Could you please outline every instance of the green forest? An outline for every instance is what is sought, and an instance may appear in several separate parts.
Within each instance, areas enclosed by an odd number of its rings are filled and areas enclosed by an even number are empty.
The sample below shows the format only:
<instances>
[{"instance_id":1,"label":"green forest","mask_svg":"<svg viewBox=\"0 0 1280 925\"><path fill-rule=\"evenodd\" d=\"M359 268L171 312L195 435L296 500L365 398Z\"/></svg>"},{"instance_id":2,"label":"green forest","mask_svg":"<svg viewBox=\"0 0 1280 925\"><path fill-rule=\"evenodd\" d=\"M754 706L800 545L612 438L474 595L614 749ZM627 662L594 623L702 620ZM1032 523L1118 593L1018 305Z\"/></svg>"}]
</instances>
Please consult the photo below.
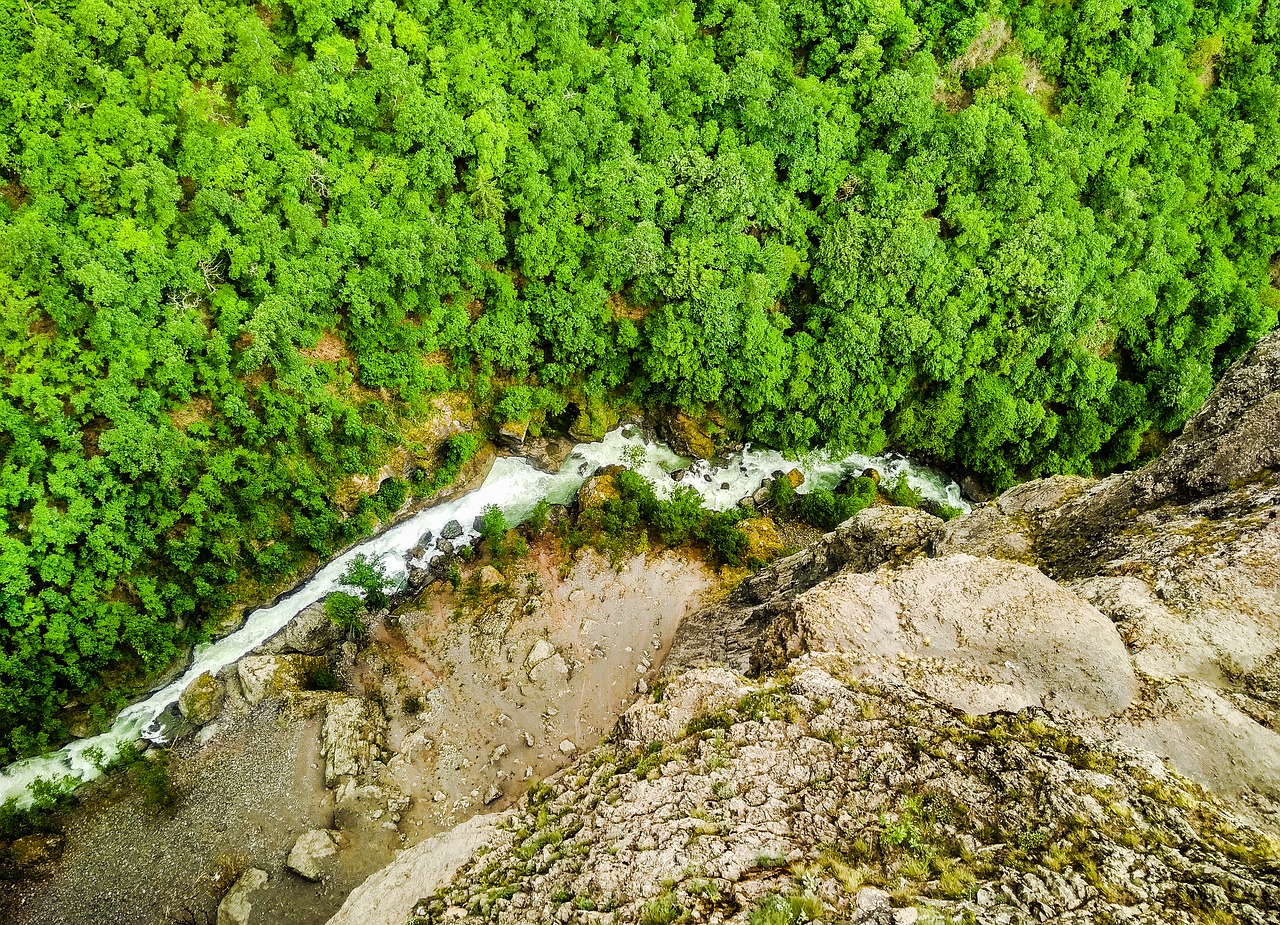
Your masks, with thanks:
<instances>
[{"instance_id":1,"label":"green forest","mask_svg":"<svg viewBox=\"0 0 1280 925\"><path fill-rule=\"evenodd\" d=\"M375 0L0 0L0 761L37 751L66 735L58 714L70 701L118 708L125 679L160 670L251 588L271 588L365 532L405 497L403 485L350 517L335 501L336 486L375 469L443 392L465 396L483 426L560 420L582 408L679 409L735 438L785 448L900 449L979 476L993 490L1045 473L1097 473L1140 462L1198 406L1227 365L1276 322L1280 205L1280 4L1271 0ZM437 488L476 446L469 433L422 482Z\"/></svg>"}]
</instances>

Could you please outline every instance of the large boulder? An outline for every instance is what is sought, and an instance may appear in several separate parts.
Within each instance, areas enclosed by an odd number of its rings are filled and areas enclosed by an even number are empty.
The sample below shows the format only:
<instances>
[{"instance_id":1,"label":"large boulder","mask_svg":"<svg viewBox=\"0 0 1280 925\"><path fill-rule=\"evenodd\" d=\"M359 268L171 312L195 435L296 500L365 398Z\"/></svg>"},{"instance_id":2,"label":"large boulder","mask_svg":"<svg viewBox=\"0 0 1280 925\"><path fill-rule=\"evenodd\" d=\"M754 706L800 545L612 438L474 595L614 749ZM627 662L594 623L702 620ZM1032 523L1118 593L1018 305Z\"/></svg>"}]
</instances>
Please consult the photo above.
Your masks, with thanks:
<instances>
[{"instance_id":1,"label":"large boulder","mask_svg":"<svg viewBox=\"0 0 1280 925\"><path fill-rule=\"evenodd\" d=\"M415 846L399 853L389 865L371 876L351 893L337 914L329 920L329 925L402 925L408 919L414 903L422 896L431 894L447 884L477 849L494 839L507 837L500 827L507 814L475 816L452 829L429 838Z\"/></svg>"},{"instance_id":2,"label":"large boulder","mask_svg":"<svg viewBox=\"0 0 1280 925\"><path fill-rule=\"evenodd\" d=\"M1125 710L1138 694L1138 684L1126 648L1112 622L1091 605L1033 568L1001 560L958 555L920 560L896 569L882 567L871 573L842 573L796 598L796 626L809 652L835 653L856 675L902 679L931 696L974 715L1033 706L1092 715L1111 715Z\"/></svg>"},{"instance_id":3,"label":"large boulder","mask_svg":"<svg viewBox=\"0 0 1280 925\"><path fill-rule=\"evenodd\" d=\"M217 925L248 925L252 911L252 896L266 884L269 878L266 872L257 868L250 868L234 884L219 905L217 915Z\"/></svg>"},{"instance_id":4,"label":"large boulder","mask_svg":"<svg viewBox=\"0 0 1280 925\"><path fill-rule=\"evenodd\" d=\"M615 500L620 496L614 481L614 477L626 468L619 465L611 465L600 469L583 483L579 491L577 499L577 506L580 511L585 511L600 507L608 500Z\"/></svg>"},{"instance_id":5,"label":"large boulder","mask_svg":"<svg viewBox=\"0 0 1280 925\"><path fill-rule=\"evenodd\" d=\"M264 700L305 690L315 673L329 664L323 657L295 654L281 655L261 655L244 657L237 665L240 686L244 697L251 704L258 704Z\"/></svg>"},{"instance_id":6,"label":"large boulder","mask_svg":"<svg viewBox=\"0 0 1280 925\"><path fill-rule=\"evenodd\" d=\"M683 411L664 416L659 423L659 431L670 447L678 454L703 459L710 459L716 452L715 440L696 420Z\"/></svg>"},{"instance_id":7,"label":"large boulder","mask_svg":"<svg viewBox=\"0 0 1280 925\"><path fill-rule=\"evenodd\" d=\"M322 829L312 829L299 836L289 854L286 864L288 868L304 878L313 881L318 881L324 878L332 868L337 852L337 844L329 831Z\"/></svg>"},{"instance_id":8,"label":"large boulder","mask_svg":"<svg viewBox=\"0 0 1280 925\"><path fill-rule=\"evenodd\" d=\"M300 611L286 626L283 635L285 651L313 655L318 654L342 641L344 631L327 616L323 602L318 602Z\"/></svg>"},{"instance_id":9,"label":"large boulder","mask_svg":"<svg viewBox=\"0 0 1280 925\"><path fill-rule=\"evenodd\" d=\"M371 700L355 697L339 697L329 703L322 731L322 751L325 757L325 782L327 787L334 787L345 780L366 778L371 772L375 761L381 760L385 743L386 721L382 708Z\"/></svg>"},{"instance_id":10,"label":"large boulder","mask_svg":"<svg viewBox=\"0 0 1280 925\"><path fill-rule=\"evenodd\" d=\"M221 711L225 702L225 687L211 673L205 672L188 684L179 697L178 705L182 716L197 726L211 722Z\"/></svg>"}]
</instances>

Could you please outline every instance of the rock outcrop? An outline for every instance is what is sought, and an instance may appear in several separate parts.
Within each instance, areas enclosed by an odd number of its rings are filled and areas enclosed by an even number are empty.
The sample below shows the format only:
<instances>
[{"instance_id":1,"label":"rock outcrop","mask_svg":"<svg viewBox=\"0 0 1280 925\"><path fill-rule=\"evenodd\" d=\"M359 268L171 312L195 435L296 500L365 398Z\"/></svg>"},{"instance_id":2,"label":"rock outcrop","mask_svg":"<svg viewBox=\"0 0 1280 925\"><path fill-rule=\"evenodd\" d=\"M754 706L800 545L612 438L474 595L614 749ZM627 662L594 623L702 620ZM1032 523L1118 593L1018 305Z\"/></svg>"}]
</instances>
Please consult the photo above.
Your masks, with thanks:
<instances>
[{"instance_id":1,"label":"rock outcrop","mask_svg":"<svg viewBox=\"0 0 1280 925\"><path fill-rule=\"evenodd\" d=\"M197 726L211 722L221 711L225 702L225 688L211 673L205 672L192 681L183 691L179 698L179 709L183 717Z\"/></svg>"},{"instance_id":2,"label":"rock outcrop","mask_svg":"<svg viewBox=\"0 0 1280 925\"><path fill-rule=\"evenodd\" d=\"M666 704L665 722L684 727L655 744L621 737L533 791L509 819L496 819L484 844L452 878L423 877L413 921L419 925L441 922L913 922L917 921L1198 923L1229 915L1239 922L1275 922L1280 890L1272 846L1264 836L1150 757L1115 747L1041 710L968 717L901 684L842 679L801 660L786 674L747 684L723 668L685 674L686 690L713 696L695 708ZM640 703L622 726L648 735L655 728L638 718L656 706ZM355 921L352 902L337 921Z\"/></svg>"},{"instance_id":3,"label":"rock outcrop","mask_svg":"<svg viewBox=\"0 0 1280 925\"><path fill-rule=\"evenodd\" d=\"M335 922L643 922L740 923L826 921L895 925L925 921L1012 925L1035 922L1199 925L1206 922L1280 923L1280 395L1279 332L1235 365L1165 453L1144 468L1097 481L1059 477L1023 484L949 524L920 511L872 507L801 552L779 560L682 624L655 689L623 715L610 742L582 753L568 741L575 763L530 790L508 815L482 818L409 852L350 898Z\"/></svg>"}]
</instances>

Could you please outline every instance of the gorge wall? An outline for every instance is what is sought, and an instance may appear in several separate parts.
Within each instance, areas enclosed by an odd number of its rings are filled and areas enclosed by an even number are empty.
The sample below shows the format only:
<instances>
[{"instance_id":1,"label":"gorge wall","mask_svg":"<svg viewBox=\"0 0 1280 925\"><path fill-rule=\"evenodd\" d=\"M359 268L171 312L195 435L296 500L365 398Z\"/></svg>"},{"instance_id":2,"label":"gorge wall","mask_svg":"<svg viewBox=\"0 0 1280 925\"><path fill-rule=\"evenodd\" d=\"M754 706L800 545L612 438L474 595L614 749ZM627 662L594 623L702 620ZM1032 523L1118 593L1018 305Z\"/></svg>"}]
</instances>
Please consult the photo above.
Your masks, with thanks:
<instances>
[{"instance_id":1,"label":"gorge wall","mask_svg":"<svg viewBox=\"0 0 1280 925\"><path fill-rule=\"evenodd\" d=\"M727 599L685 618L653 692L624 714L611 739L534 788L508 813L484 816L408 850L352 894L331 925L446 921L851 922L1275 922L1280 920L1280 518L1280 336L1272 334L1232 368L1182 434L1148 467L1100 480L1056 478L1027 483L947 524L920 512L876 507L742 583Z\"/></svg>"}]
</instances>

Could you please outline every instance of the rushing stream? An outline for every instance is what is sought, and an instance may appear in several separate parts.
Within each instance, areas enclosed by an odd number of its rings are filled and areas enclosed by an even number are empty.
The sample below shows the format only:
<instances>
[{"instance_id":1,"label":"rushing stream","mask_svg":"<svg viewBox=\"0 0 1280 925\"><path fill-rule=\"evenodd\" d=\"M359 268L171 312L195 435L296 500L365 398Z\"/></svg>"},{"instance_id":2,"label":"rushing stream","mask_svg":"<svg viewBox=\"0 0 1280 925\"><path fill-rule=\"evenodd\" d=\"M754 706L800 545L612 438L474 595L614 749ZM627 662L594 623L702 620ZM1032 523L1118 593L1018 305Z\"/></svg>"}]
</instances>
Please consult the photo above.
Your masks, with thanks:
<instances>
[{"instance_id":1,"label":"rushing stream","mask_svg":"<svg viewBox=\"0 0 1280 925\"><path fill-rule=\"evenodd\" d=\"M499 507L512 524L525 518L540 499L567 504L585 479L600 466L623 463L651 480L664 495L680 484L696 488L708 507L719 511L733 506L775 471L798 468L807 476L801 492L817 487L833 487L847 474L874 465L887 480L903 474L924 497L965 509L958 486L934 470L915 465L903 457L832 456L819 451L792 461L775 452L747 449L721 466L701 461L692 464L663 445L645 442L637 428L625 427L610 433L600 442L578 445L558 473L549 474L518 457L499 457L482 485L465 495L419 512L330 561L305 582L271 605L254 610L239 630L198 649L188 670L175 681L124 709L107 732L74 742L57 751L14 763L0 772L0 803L10 798L29 801L29 787L36 779L86 781L100 774L92 759L100 751L99 761L112 758L124 744L144 737L161 740L158 719L190 682L205 672L215 673L273 636L303 609L335 590L349 560L358 553L382 558L388 575L400 582L407 573L406 555L428 531L437 536L450 520L460 521L465 531L459 545L475 536L474 522L490 504ZM669 474L687 466L678 482Z\"/></svg>"}]
</instances>

